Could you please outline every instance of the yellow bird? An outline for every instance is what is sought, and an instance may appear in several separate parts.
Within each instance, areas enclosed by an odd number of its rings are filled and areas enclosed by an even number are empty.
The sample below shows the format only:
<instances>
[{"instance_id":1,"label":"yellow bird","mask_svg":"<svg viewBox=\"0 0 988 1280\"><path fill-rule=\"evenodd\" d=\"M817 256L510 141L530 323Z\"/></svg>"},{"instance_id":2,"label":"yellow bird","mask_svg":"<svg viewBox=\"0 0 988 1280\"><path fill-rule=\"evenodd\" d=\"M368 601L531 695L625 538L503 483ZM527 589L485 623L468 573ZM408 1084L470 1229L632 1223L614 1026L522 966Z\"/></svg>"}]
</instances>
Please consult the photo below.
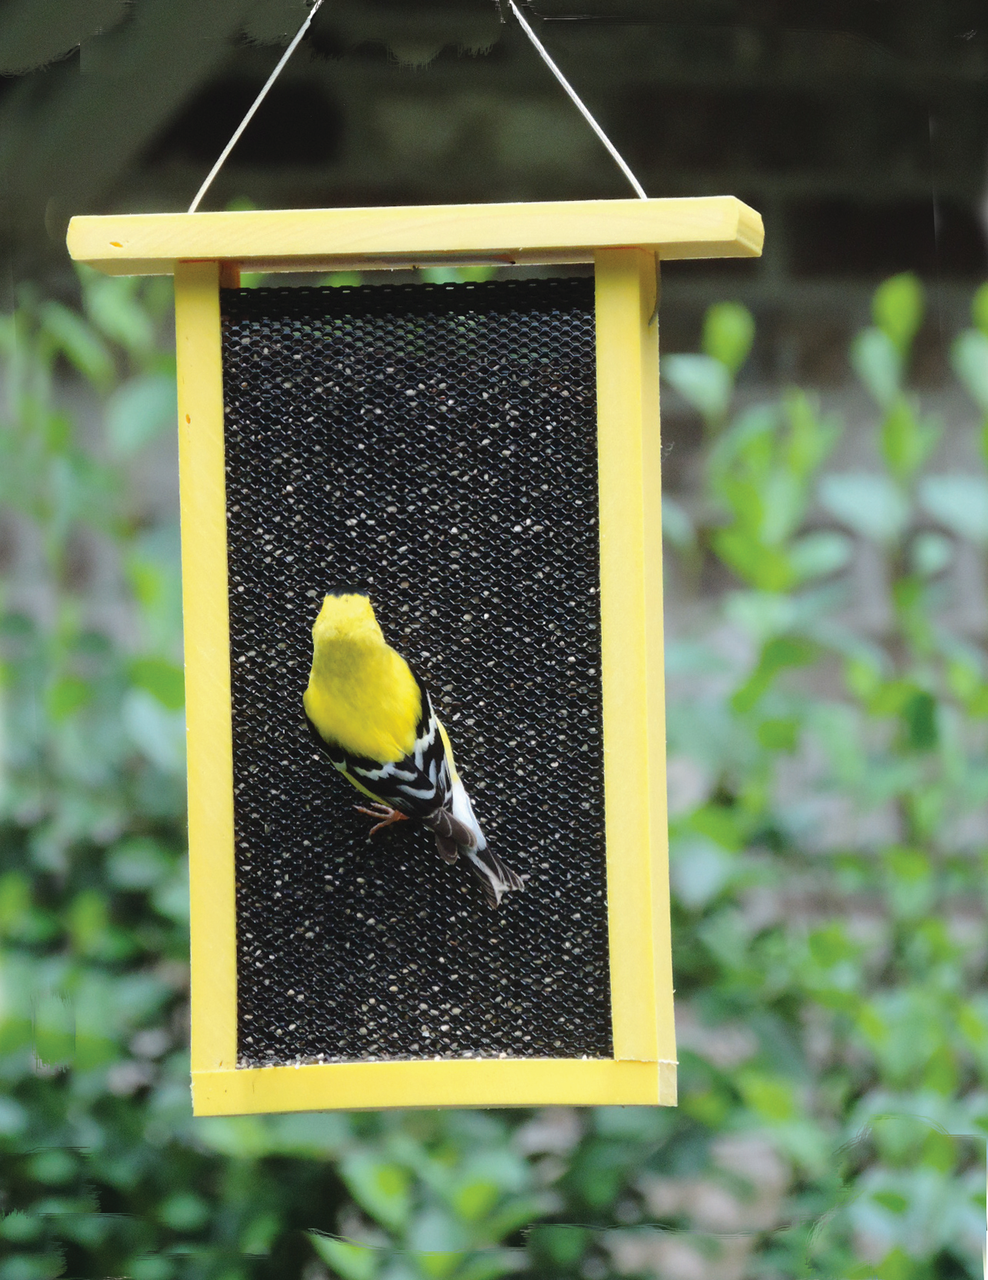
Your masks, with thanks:
<instances>
[{"instance_id":1,"label":"yellow bird","mask_svg":"<svg viewBox=\"0 0 988 1280\"><path fill-rule=\"evenodd\" d=\"M372 801L372 807L357 806L359 811L379 819L371 834L395 822L411 817L435 833L439 855L450 864L462 853L467 857L490 905L497 908L505 892L524 889L524 880L501 862L488 845L457 772L447 732L436 717L427 690L402 656L386 643L369 598L358 594L326 595L313 628L313 659L308 685L302 699L312 737L353 786Z\"/></svg>"}]
</instances>

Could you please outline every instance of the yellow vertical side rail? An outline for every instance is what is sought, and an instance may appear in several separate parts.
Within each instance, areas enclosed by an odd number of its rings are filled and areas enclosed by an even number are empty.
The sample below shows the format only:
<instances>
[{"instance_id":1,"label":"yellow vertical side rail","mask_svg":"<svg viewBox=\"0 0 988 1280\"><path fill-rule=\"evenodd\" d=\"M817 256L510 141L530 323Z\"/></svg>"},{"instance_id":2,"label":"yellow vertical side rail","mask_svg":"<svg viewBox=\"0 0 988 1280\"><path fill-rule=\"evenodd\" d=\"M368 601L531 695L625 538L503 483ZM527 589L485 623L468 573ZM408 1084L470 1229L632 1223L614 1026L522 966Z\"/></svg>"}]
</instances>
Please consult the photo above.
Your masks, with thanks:
<instances>
[{"instance_id":1,"label":"yellow vertical side rail","mask_svg":"<svg viewBox=\"0 0 988 1280\"><path fill-rule=\"evenodd\" d=\"M675 1102L675 1039L672 1003L665 780L665 720L662 627L661 500L655 255L635 248L598 251L595 256L598 438L601 550L602 668L608 905L614 1058L669 1063L661 1075L660 1102Z\"/></svg>"},{"instance_id":2,"label":"yellow vertical side rail","mask_svg":"<svg viewBox=\"0 0 988 1280\"><path fill-rule=\"evenodd\" d=\"M219 297L220 267L218 262L177 263L175 292L182 538L183 596L187 703L192 975L192 1072L235 1067L237 1042L236 945L232 750L224 456L222 365Z\"/></svg>"},{"instance_id":3,"label":"yellow vertical side rail","mask_svg":"<svg viewBox=\"0 0 988 1280\"><path fill-rule=\"evenodd\" d=\"M655 975L658 1058L671 1066L661 1074L660 1087L663 1103L676 1104L676 1061L668 835L662 531L662 508L658 325L659 262L646 262L649 301L644 302L650 328L644 339L643 386L645 401L642 439L645 554L646 693L649 749L648 802L649 814L649 844L652 875L653 962Z\"/></svg>"}]
</instances>

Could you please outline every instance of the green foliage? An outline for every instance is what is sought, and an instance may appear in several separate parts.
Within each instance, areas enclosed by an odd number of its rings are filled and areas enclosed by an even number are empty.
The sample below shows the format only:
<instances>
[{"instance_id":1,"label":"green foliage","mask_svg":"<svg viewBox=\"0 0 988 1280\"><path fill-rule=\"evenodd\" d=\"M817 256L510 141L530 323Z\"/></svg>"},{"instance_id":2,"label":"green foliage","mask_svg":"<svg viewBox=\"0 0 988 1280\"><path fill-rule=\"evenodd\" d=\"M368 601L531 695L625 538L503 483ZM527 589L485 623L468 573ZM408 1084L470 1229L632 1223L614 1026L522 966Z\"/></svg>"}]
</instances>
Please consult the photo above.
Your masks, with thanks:
<instances>
[{"instance_id":1,"label":"green foliage","mask_svg":"<svg viewBox=\"0 0 988 1280\"><path fill-rule=\"evenodd\" d=\"M747 359L754 339L755 329L753 318L746 308L736 303L725 302L713 305L706 314L701 345L705 353L720 362L732 375L736 375Z\"/></svg>"},{"instance_id":2,"label":"green foliage","mask_svg":"<svg viewBox=\"0 0 988 1280\"><path fill-rule=\"evenodd\" d=\"M762 1256L772 1275L979 1275L976 1221L984 1203L983 1138L971 1148L929 1125L957 1133L985 1133L983 1025L971 1003L985 960L959 920L963 902L983 904L984 804L988 794L982 703L986 666L983 651L951 627L953 609L969 588L958 577L958 547L964 543L982 559L988 540L988 477L975 467L961 474L925 472L940 432L907 387L907 372L923 313L923 290L911 276L886 282L875 294L874 326L854 338L850 362L879 408L872 471L824 470L838 434L802 392L732 415L721 407L707 461L707 521L679 537L729 566L738 584L721 602L722 618L733 626L736 658L726 665L703 635L670 647L670 755L702 780L704 794L672 819L671 848L676 938L677 1000L706 1026L701 1045L733 1021L754 1031L740 1062L726 1072L684 1058L682 1111L708 1130L708 1176L718 1177L715 1135L740 1129L767 1135L790 1169L789 1202L779 1201L775 1239ZM881 565L887 588L882 629L862 622L843 571L857 545ZM956 337L953 364L981 414L988 412L988 347L979 328ZM799 548L808 537L841 540L818 554L818 573L800 573ZM896 1123L912 1129L913 1147L893 1149L887 1136ZM853 1161L834 1179L835 1152L857 1142ZM793 448L793 403L803 416L805 449ZM978 324L988 316L988 290L982 289L973 308Z\"/></svg>"},{"instance_id":3,"label":"green foliage","mask_svg":"<svg viewBox=\"0 0 988 1280\"><path fill-rule=\"evenodd\" d=\"M908 371L923 312L922 290L910 276L890 280L875 294L874 325L853 341L850 360L876 404L873 469L848 472L832 462L842 428L807 392L791 388L771 403L735 410L735 382L755 339L752 318L736 303L711 309L700 354L665 357L662 373L706 421L702 503L666 501L668 541L692 573L704 559L732 577L696 635L668 643L670 776L673 780L670 841L680 1059L680 1106L490 1113L451 1111L191 1120L187 1087L187 937L177 536L134 522L128 470L175 416L161 286L83 274L80 308L26 294L0 329L3 388L0 491L12 537L37 550L30 594L11 583L0 622L4 674L0 849L0 1278L131 1276L135 1280L423 1280L485 1280L525 1269L541 1277L660 1275L722 1268L767 1277L953 1277L979 1274L984 1144L951 1135L988 1132L988 1016L983 957L988 669L978 629L954 605L988 544L988 477L980 470L930 471L937 429L908 387ZM131 620L125 643L91 622L77 567L94 538L115 556L116 601ZM954 338L951 359L982 427L988 419L988 285L974 298L974 326ZM884 593L867 618L853 597L857 556L879 567Z\"/></svg>"}]
</instances>

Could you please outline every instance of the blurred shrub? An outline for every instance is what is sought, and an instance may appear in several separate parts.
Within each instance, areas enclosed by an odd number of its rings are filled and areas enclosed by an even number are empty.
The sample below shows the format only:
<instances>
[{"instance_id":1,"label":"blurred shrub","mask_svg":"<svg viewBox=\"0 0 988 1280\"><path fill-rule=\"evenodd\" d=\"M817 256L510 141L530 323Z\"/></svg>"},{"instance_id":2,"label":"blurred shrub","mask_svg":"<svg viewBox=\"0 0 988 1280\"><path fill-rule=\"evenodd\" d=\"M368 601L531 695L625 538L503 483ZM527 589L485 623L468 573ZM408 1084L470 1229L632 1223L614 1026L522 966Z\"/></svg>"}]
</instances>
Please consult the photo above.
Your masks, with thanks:
<instances>
[{"instance_id":1,"label":"blurred shrub","mask_svg":"<svg viewBox=\"0 0 988 1280\"><path fill-rule=\"evenodd\" d=\"M129 492L130 468L174 418L173 367L163 351L166 296L158 284L83 275L81 311L26 293L0 330L3 389L0 471L5 543L18 562L0 623L4 665L0 878L0 1280L124 1276L137 1280L341 1277L345 1280L484 1279L527 1269L541 1276L883 1277L892 1280L979 1275L985 1148L956 1135L988 1132L988 999L984 996L988 679L982 642L983 555L988 541L988 290L981 290L951 358L979 413L979 444L962 472L929 471L940 430L909 389L909 358L925 305L918 281L897 276L876 293L873 326L854 339L850 362L875 402L875 466L860 472L827 470L841 427L805 392L791 388L774 403L735 410L735 382L755 337L751 315L734 303L710 310L699 355L666 357L663 375L702 415L707 429L703 493L665 506L664 527L686 573L716 562L734 577L702 634L669 643L671 855L681 1066L681 1107L487 1113L451 1112L190 1119L186 1044L187 948L177 542L173 531L139 525ZM93 616L83 588L93 552L117 577L118 637ZM871 565L871 610L853 607L860 564Z\"/></svg>"},{"instance_id":2,"label":"blurred shrub","mask_svg":"<svg viewBox=\"0 0 988 1280\"><path fill-rule=\"evenodd\" d=\"M678 1002L684 1019L681 1119L654 1161L667 1179L691 1127L716 1184L731 1186L731 1144L761 1137L781 1161L773 1205L762 1205L765 1237L749 1241L760 1260L747 1263L750 1274L907 1277L979 1275L984 1197L983 1136L972 1143L948 1135L984 1134L988 1126L980 984L985 967L986 719L984 560L988 498L983 427L959 473L926 472L941 431L908 387L909 360L925 307L920 282L906 274L885 282L874 295L874 325L855 336L849 360L876 405L874 464L868 471L826 470L841 429L805 391L789 390L776 403L730 412L744 326L716 307L708 318L703 356L668 357L664 376L703 416L707 425L705 489L692 511L673 503L674 539L687 555L712 557L729 567L739 586L725 594L708 634L669 644L671 772L691 778L690 792L670 823ZM982 416L988 415L988 340L977 326L956 337L952 361ZM667 1219L703 1236L703 1215L684 1206ZM882 1137L898 1124L912 1135L894 1154ZM980 291L971 310L978 326L988 312L988 290ZM862 567L869 573L870 592L854 594ZM752 1178L748 1194L757 1205L760 1180Z\"/></svg>"}]
</instances>

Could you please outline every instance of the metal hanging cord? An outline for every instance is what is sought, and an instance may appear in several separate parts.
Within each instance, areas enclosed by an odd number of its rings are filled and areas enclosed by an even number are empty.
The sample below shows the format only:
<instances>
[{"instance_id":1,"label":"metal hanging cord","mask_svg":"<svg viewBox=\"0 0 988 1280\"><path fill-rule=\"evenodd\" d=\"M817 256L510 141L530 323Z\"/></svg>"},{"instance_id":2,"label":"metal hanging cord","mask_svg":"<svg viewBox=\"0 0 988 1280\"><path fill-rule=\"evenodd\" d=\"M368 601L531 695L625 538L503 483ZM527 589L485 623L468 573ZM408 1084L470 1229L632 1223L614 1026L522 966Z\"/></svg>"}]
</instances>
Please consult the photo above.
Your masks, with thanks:
<instances>
[{"instance_id":1,"label":"metal hanging cord","mask_svg":"<svg viewBox=\"0 0 988 1280\"><path fill-rule=\"evenodd\" d=\"M268 93L308 30L324 0L315 0L312 8L200 187L188 209L189 214L196 212L207 191ZM508 0L508 4L523 30L547 66L608 151L632 186L640 199L648 200L647 194L623 158L553 60L532 29L514 0Z\"/></svg>"},{"instance_id":2,"label":"metal hanging cord","mask_svg":"<svg viewBox=\"0 0 988 1280\"><path fill-rule=\"evenodd\" d=\"M205 194L254 115L309 28L315 15L324 1L316 0L311 10L222 152L199 189L188 209L189 214L195 212Z\"/></svg>"},{"instance_id":3,"label":"metal hanging cord","mask_svg":"<svg viewBox=\"0 0 988 1280\"><path fill-rule=\"evenodd\" d=\"M640 199L648 200L647 194L627 164L553 60L534 32L514 0L508 0L508 4L522 28L548 67L604 145L634 189Z\"/></svg>"}]
</instances>

